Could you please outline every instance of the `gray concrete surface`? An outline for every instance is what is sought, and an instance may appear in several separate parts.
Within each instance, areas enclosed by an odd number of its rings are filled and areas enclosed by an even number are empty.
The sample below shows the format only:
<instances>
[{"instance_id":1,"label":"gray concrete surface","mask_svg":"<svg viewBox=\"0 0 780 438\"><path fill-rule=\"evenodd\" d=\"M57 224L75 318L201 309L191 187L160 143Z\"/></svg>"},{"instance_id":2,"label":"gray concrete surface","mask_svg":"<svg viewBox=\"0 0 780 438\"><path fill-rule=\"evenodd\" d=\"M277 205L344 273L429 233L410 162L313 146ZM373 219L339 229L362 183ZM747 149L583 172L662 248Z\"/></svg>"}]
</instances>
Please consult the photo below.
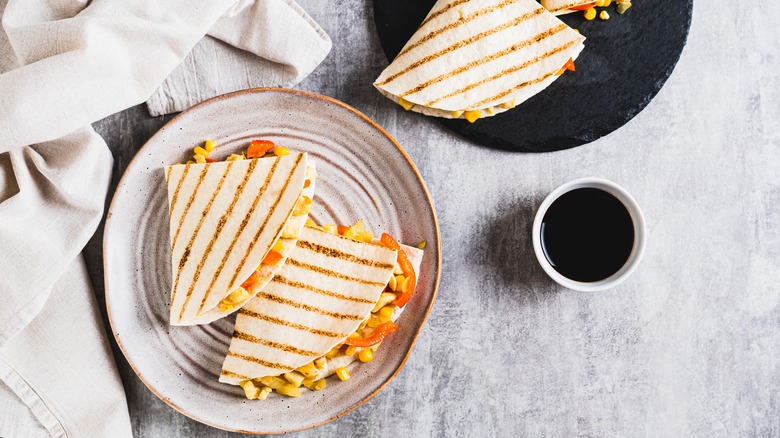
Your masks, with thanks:
<instances>
[{"instance_id":1,"label":"gray concrete surface","mask_svg":"<svg viewBox=\"0 0 780 438\"><path fill-rule=\"evenodd\" d=\"M325 62L299 88L329 95L351 104L379 122L406 148L427 181L440 219L444 261L438 300L405 369L382 393L344 418L294 436L535 436L704 436L709 437L780 436L780 129L780 31L780 2L736 3L723 0L697 1L688 44L671 79L645 110L623 128L585 147L543 155L513 154L485 149L448 133L427 118L405 112L373 90L371 82L386 63L378 43L369 1L324 2L309 0L300 2L334 39L334 49ZM611 291L589 294L563 290L546 277L533 258L529 232L535 207L548 192L565 181L582 176L606 177L628 188L644 209L650 238L642 265L626 283ZM138 437L223 437L231 434L202 425L175 412L147 390L119 355L118 359L128 396L134 431ZM138 106L96 124L114 151L118 177L136 150L165 120L151 118ZM102 294L100 232L86 250L99 298ZM675 2L653 2L659 7L674 7Z\"/></svg>"}]
</instances>

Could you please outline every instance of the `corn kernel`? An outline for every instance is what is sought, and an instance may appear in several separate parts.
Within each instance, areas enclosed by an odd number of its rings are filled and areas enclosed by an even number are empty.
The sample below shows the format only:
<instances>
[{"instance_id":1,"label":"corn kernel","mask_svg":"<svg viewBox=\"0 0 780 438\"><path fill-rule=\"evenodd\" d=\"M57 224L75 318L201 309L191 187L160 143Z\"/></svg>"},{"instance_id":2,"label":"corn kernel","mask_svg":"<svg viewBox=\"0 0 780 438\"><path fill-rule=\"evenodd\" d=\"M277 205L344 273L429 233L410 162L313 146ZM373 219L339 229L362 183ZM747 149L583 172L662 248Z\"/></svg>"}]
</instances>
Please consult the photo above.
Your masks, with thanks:
<instances>
[{"instance_id":1,"label":"corn kernel","mask_svg":"<svg viewBox=\"0 0 780 438\"><path fill-rule=\"evenodd\" d=\"M349 379L350 375L347 369L343 367L341 367L336 370L336 374L341 381L345 381Z\"/></svg>"},{"instance_id":2,"label":"corn kernel","mask_svg":"<svg viewBox=\"0 0 780 438\"><path fill-rule=\"evenodd\" d=\"M290 384L284 385L275 390L280 394L285 395L291 397L299 397L301 394L299 387Z\"/></svg>"},{"instance_id":3,"label":"corn kernel","mask_svg":"<svg viewBox=\"0 0 780 438\"><path fill-rule=\"evenodd\" d=\"M584 13L584 18L587 20L593 20L596 16L596 9L592 7L589 7Z\"/></svg>"},{"instance_id":4,"label":"corn kernel","mask_svg":"<svg viewBox=\"0 0 780 438\"><path fill-rule=\"evenodd\" d=\"M204 149L208 152L210 153L211 152L214 150L216 145L214 141L208 140L204 142Z\"/></svg>"},{"instance_id":5,"label":"corn kernel","mask_svg":"<svg viewBox=\"0 0 780 438\"><path fill-rule=\"evenodd\" d=\"M377 316L376 315L372 315L369 320L368 324L366 325L370 328L374 328L378 327L381 323L381 319Z\"/></svg>"},{"instance_id":6,"label":"corn kernel","mask_svg":"<svg viewBox=\"0 0 780 438\"><path fill-rule=\"evenodd\" d=\"M228 312L233 309L234 309L235 306L221 302L219 304L219 309L223 312Z\"/></svg>"},{"instance_id":7,"label":"corn kernel","mask_svg":"<svg viewBox=\"0 0 780 438\"><path fill-rule=\"evenodd\" d=\"M227 162L234 161L243 160L244 158L243 154L230 154L226 159Z\"/></svg>"},{"instance_id":8,"label":"corn kernel","mask_svg":"<svg viewBox=\"0 0 780 438\"><path fill-rule=\"evenodd\" d=\"M371 312L373 313L377 312L388 304L395 300L397 298L396 294L387 292L382 292L377 302ZM391 277L391 281L394 280L394 277Z\"/></svg>"},{"instance_id":9,"label":"corn kernel","mask_svg":"<svg viewBox=\"0 0 780 438\"><path fill-rule=\"evenodd\" d=\"M296 371L302 374L306 378L310 379L316 377L319 373L318 369L315 366L313 362L307 364L296 369Z\"/></svg>"},{"instance_id":10,"label":"corn kernel","mask_svg":"<svg viewBox=\"0 0 780 438\"><path fill-rule=\"evenodd\" d=\"M452 111L451 114L452 118L456 119L461 117L462 114L463 116L464 111Z\"/></svg>"},{"instance_id":11,"label":"corn kernel","mask_svg":"<svg viewBox=\"0 0 780 438\"><path fill-rule=\"evenodd\" d=\"M402 291L401 288L402 285L406 278L404 275L396 275L396 284L397 282L396 289L393 291Z\"/></svg>"},{"instance_id":12,"label":"corn kernel","mask_svg":"<svg viewBox=\"0 0 780 438\"><path fill-rule=\"evenodd\" d=\"M301 216L306 215L312 210L313 206L312 199L307 196L300 196L295 204L294 209L292 215L295 216Z\"/></svg>"},{"instance_id":13,"label":"corn kernel","mask_svg":"<svg viewBox=\"0 0 780 438\"><path fill-rule=\"evenodd\" d=\"M416 105L404 99L399 97L398 104L403 107L407 111L412 109L412 108Z\"/></svg>"},{"instance_id":14,"label":"corn kernel","mask_svg":"<svg viewBox=\"0 0 780 438\"><path fill-rule=\"evenodd\" d=\"M278 252L279 252L283 251L284 245L281 239L278 239L274 244L272 247L272 250Z\"/></svg>"},{"instance_id":15,"label":"corn kernel","mask_svg":"<svg viewBox=\"0 0 780 438\"><path fill-rule=\"evenodd\" d=\"M194 149L194 153L197 155L201 155L205 157L207 157L209 154L205 149L199 146L196 146Z\"/></svg>"},{"instance_id":16,"label":"corn kernel","mask_svg":"<svg viewBox=\"0 0 780 438\"><path fill-rule=\"evenodd\" d=\"M268 377L263 377L259 379L261 384L269 387L273 389L277 389L280 387L288 384L286 380L276 376L266 376Z\"/></svg>"},{"instance_id":17,"label":"corn kernel","mask_svg":"<svg viewBox=\"0 0 780 438\"><path fill-rule=\"evenodd\" d=\"M389 305L382 307L379 311L379 316L383 323L384 322L390 321L393 314L394 309L394 305Z\"/></svg>"},{"instance_id":18,"label":"corn kernel","mask_svg":"<svg viewBox=\"0 0 780 438\"><path fill-rule=\"evenodd\" d=\"M324 231L332 234L336 234L337 232L337 225L333 224L326 224L322 226L322 227Z\"/></svg>"},{"instance_id":19,"label":"corn kernel","mask_svg":"<svg viewBox=\"0 0 780 438\"><path fill-rule=\"evenodd\" d=\"M345 355L350 357L354 355L357 347L353 346L347 346L347 347L345 350Z\"/></svg>"},{"instance_id":20,"label":"corn kernel","mask_svg":"<svg viewBox=\"0 0 780 438\"><path fill-rule=\"evenodd\" d=\"M492 115L494 114L494 110L493 107L486 107L488 108L484 108L484 110L487 114Z\"/></svg>"},{"instance_id":21,"label":"corn kernel","mask_svg":"<svg viewBox=\"0 0 780 438\"><path fill-rule=\"evenodd\" d=\"M341 346L340 344L329 351L325 356L327 359L331 359L335 357L340 354L340 350Z\"/></svg>"},{"instance_id":22,"label":"corn kernel","mask_svg":"<svg viewBox=\"0 0 780 438\"><path fill-rule=\"evenodd\" d=\"M512 100L499 104L499 106L506 109L510 109L515 107L516 105L516 101L517 100L513 99Z\"/></svg>"},{"instance_id":23,"label":"corn kernel","mask_svg":"<svg viewBox=\"0 0 780 438\"><path fill-rule=\"evenodd\" d=\"M603 0L596 0L595 2L595 6L600 7L606 6L604 5L605 1Z\"/></svg>"},{"instance_id":24,"label":"corn kernel","mask_svg":"<svg viewBox=\"0 0 780 438\"><path fill-rule=\"evenodd\" d=\"M327 361L325 357L319 357L313 361L314 366L319 369L322 369L326 365Z\"/></svg>"},{"instance_id":25,"label":"corn kernel","mask_svg":"<svg viewBox=\"0 0 780 438\"><path fill-rule=\"evenodd\" d=\"M616 9L618 14L623 14L633 5L629 2L622 2L618 1L617 4Z\"/></svg>"},{"instance_id":26,"label":"corn kernel","mask_svg":"<svg viewBox=\"0 0 780 438\"><path fill-rule=\"evenodd\" d=\"M416 246L420 249L424 249L427 245L427 241L423 240Z\"/></svg>"},{"instance_id":27,"label":"corn kernel","mask_svg":"<svg viewBox=\"0 0 780 438\"><path fill-rule=\"evenodd\" d=\"M392 291L396 291L397 287L397 280L395 276L391 276L388 286Z\"/></svg>"},{"instance_id":28,"label":"corn kernel","mask_svg":"<svg viewBox=\"0 0 780 438\"><path fill-rule=\"evenodd\" d=\"M613 0L604 0L604 7L607 7L611 5L612 1Z\"/></svg>"},{"instance_id":29,"label":"corn kernel","mask_svg":"<svg viewBox=\"0 0 780 438\"><path fill-rule=\"evenodd\" d=\"M305 377L304 375L299 372L295 371L291 371L283 374L284 379L288 381L288 382L296 387L300 386Z\"/></svg>"},{"instance_id":30,"label":"corn kernel","mask_svg":"<svg viewBox=\"0 0 780 438\"><path fill-rule=\"evenodd\" d=\"M357 233L356 238L356 239L363 242L370 243L373 241L373 234L369 231L364 231Z\"/></svg>"},{"instance_id":31,"label":"corn kernel","mask_svg":"<svg viewBox=\"0 0 780 438\"><path fill-rule=\"evenodd\" d=\"M316 222L312 219L311 218L307 218L306 222L306 226L313 227L317 227L317 226Z\"/></svg>"},{"instance_id":32,"label":"corn kernel","mask_svg":"<svg viewBox=\"0 0 780 438\"><path fill-rule=\"evenodd\" d=\"M261 390L258 386L256 386L252 380L240 381L240 385L244 390L246 398L251 400L259 397Z\"/></svg>"},{"instance_id":33,"label":"corn kernel","mask_svg":"<svg viewBox=\"0 0 780 438\"><path fill-rule=\"evenodd\" d=\"M374 357L373 351L372 350L368 348L363 348L358 354L358 359L362 362L370 362Z\"/></svg>"},{"instance_id":34,"label":"corn kernel","mask_svg":"<svg viewBox=\"0 0 780 438\"><path fill-rule=\"evenodd\" d=\"M260 391L258 395L257 399L262 400L268 399L267 398L267 396L272 392L272 388L265 386L263 386Z\"/></svg>"},{"instance_id":35,"label":"corn kernel","mask_svg":"<svg viewBox=\"0 0 780 438\"><path fill-rule=\"evenodd\" d=\"M478 110L468 110L464 112L464 116L470 123L474 123L477 120L482 116L481 112Z\"/></svg>"},{"instance_id":36,"label":"corn kernel","mask_svg":"<svg viewBox=\"0 0 780 438\"><path fill-rule=\"evenodd\" d=\"M289 154L290 153L288 148L281 146L276 146L273 150L274 155L279 156L284 156Z\"/></svg>"},{"instance_id":37,"label":"corn kernel","mask_svg":"<svg viewBox=\"0 0 780 438\"><path fill-rule=\"evenodd\" d=\"M599 18L602 20L608 20L610 17L607 11L606 10L602 10L599 14Z\"/></svg>"},{"instance_id":38,"label":"corn kernel","mask_svg":"<svg viewBox=\"0 0 780 438\"><path fill-rule=\"evenodd\" d=\"M349 228L344 232L343 236L352 239L354 239L356 235L355 231L350 228Z\"/></svg>"},{"instance_id":39,"label":"corn kernel","mask_svg":"<svg viewBox=\"0 0 780 438\"><path fill-rule=\"evenodd\" d=\"M326 380L324 379L315 380L311 379L306 379L308 380L304 380L303 385L309 389L313 391L318 391L324 389L326 386Z\"/></svg>"},{"instance_id":40,"label":"corn kernel","mask_svg":"<svg viewBox=\"0 0 780 438\"><path fill-rule=\"evenodd\" d=\"M205 158L204 156L199 154L195 154L193 157L197 164L205 164L206 162Z\"/></svg>"}]
</instances>

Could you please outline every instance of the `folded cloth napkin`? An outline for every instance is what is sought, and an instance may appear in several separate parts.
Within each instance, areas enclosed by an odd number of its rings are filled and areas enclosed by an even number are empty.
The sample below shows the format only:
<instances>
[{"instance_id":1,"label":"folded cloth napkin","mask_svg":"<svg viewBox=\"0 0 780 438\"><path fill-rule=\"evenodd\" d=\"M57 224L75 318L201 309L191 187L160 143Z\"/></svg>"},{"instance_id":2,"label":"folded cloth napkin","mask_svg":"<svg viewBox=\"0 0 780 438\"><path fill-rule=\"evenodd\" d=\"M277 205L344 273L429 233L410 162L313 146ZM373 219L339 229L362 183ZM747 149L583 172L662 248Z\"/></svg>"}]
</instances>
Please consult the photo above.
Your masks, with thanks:
<instances>
[{"instance_id":1,"label":"folded cloth napkin","mask_svg":"<svg viewBox=\"0 0 780 438\"><path fill-rule=\"evenodd\" d=\"M195 46L218 43L251 58L267 56L268 73L256 76L280 85L290 85L310 72L330 50L330 39L293 2L278 0L165 0L0 0L0 189L0 313L0 436L131 436L125 399L80 253L100 222L111 175L111 156L105 143L88 124L158 95L158 112L176 111L225 89L215 82L195 83L190 72L199 68L186 64L166 80ZM288 35L308 35L308 49L298 45L284 46L283 30ZM288 18L283 29L265 24L276 15ZM268 85L249 81L225 81L226 87ZM192 58L200 65L212 64L209 59L198 59Z\"/></svg>"}]
</instances>

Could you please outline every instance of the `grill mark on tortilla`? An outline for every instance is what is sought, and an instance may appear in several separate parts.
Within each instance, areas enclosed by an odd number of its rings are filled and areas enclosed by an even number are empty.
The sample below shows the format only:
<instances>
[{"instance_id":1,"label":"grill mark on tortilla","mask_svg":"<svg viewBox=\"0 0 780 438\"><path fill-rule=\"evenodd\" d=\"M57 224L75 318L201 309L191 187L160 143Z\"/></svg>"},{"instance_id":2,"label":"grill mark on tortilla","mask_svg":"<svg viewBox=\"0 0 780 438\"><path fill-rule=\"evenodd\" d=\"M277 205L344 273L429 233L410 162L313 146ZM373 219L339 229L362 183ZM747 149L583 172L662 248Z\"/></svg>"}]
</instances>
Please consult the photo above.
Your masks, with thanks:
<instances>
[{"instance_id":1,"label":"grill mark on tortilla","mask_svg":"<svg viewBox=\"0 0 780 438\"><path fill-rule=\"evenodd\" d=\"M239 273L245 264L249 256L253 250L256 243L271 217L274 213L277 206L285 193L292 176L302 160L303 154L299 154L294 166L290 172L285 183L276 200L272 206L262 225L260 227L252 240L250 245L243 257L239 265L229 283L230 285L234 284ZM277 158L279 161L281 158Z\"/></svg>"},{"instance_id":2,"label":"grill mark on tortilla","mask_svg":"<svg viewBox=\"0 0 780 438\"><path fill-rule=\"evenodd\" d=\"M228 350L227 356L238 358L248 362L252 362L270 368L286 370L293 368L288 366L281 364L266 361L258 358L237 353Z\"/></svg>"},{"instance_id":3,"label":"grill mark on tortilla","mask_svg":"<svg viewBox=\"0 0 780 438\"><path fill-rule=\"evenodd\" d=\"M345 319L357 321L361 321L365 319L363 316L340 313L330 311L303 303L288 299L272 294L261 291L256 294L256 297L260 297L273 302L308 311L314 313L339 319Z\"/></svg>"},{"instance_id":4,"label":"grill mark on tortilla","mask_svg":"<svg viewBox=\"0 0 780 438\"><path fill-rule=\"evenodd\" d=\"M349 276L324 268L299 261L291 257L287 259L286 265L290 265L304 269L314 271L324 275L333 277L349 281L357 282L365 284L384 287L387 284Z\"/></svg>"},{"instance_id":5,"label":"grill mark on tortilla","mask_svg":"<svg viewBox=\"0 0 780 438\"><path fill-rule=\"evenodd\" d=\"M531 85L541 82L554 75L559 69L548 73L536 79L529 81L524 82L510 89L498 94L494 96L483 100L474 104L475 107L481 105L497 100L515 91L525 87Z\"/></svg>"},{"instance_id":6,"label":"grill mark on tortilla","mask_svg":"<svg viewBox=\"0 0 780 438\"><path fill-rule=\"evenodd\" d=\"M429 22L454 7L464 3L466 3L470 0L458 0L446 5L442 8L430 14L418 27L418 29L422 27Z\"/></svg>"},{"instance_id":7,"label":"grill mark on tortilla","mask_svg":"<svg viewBox=\"0 0 780 438\"><path fill-rule=\"evenodd\" d=\"M554 13L563 10L571 9L573 7L584 5L591 2L587 1L574 1L576 2L569 3L554 9L549 10L549 12Z\"/></svg>"},{"instance_id":8,"label":"grill mark on tortilla","mask_svg":"<svg viewBox=\"0 0 780 438\"><path fill-rule=\"evenodd\" d=\"M529 60L519 65L514 66L504 70L492 76L470 84L462 88L452 92L446 95L433 100L426 104L425 106L429 106L446 99L461 94L486 83L491 82L505 76L516 72L534 64L538 63L567 49L577 43L577 40L571 40L563 45ZM476 105L466 106L466 108L476 108Z\"/></svg>"},{"instance_id":9,"label":"grill mark on tortilla","mask_svg":"<svg viewBox=\"0 0 780 438\"><path fill-rule=\"evenodd\" d=\"M167 167L165 171L165 176L166 184L168 184L170 179L170 175L172 171L172 167Z\"/></svg>"},{"instance_id":10,"label":"grill mark on tortilla","mask_svg":"<svg viewBox=\"0 0 780 438\"><path fill-rule=\"evenodd\" d=\"M381 86L386 84L426 63L434 60L446 54L480 40L484 38L519 24L541 13L547 11L539 5L539 8L525 14L510 21L493 28L459 41L458 42L439 51L425 57L415 62L398 72L390 76L382 82L377 82L375 86Z\"/></svg>"},{"instance_id":11,"label":"grill mark on tortilla","mask_svg":"<svg viewBox=\"0 0 780 438\"><path fill-rule=\"evenodd\" d=\"M201 271L207 260L227 221L247 184L257 165L257 160L253 160L250 164L241 182L238 186L228 208L220 218L213 232L205 250L196 268L192 281L191 281L182 307L179 314L179 320L181 320L189 302L195 286L200 276ZM204 295L204 298L209 295L210 290L207 289Z\"/></svg>"},{"instance_id":12,"label":"grill mark on tortilla","mask_svg":"<svg viewBox=\"0 0 780 438\"><path fill-rule=\"evenodd\" d=\"M397 58L419 46L445 32L456 28L481 16L495 11L515 2L515 0L505 0L500 3L478 10L469 15L448 24L427 34L413 44L404 48L396 57Z\"/></svg>"},{"instance_id":13,"label":"grill mark on tortilla","mask_svg":"<svg viewBox=\"0 0 780 438\"><path fill-rule=\"evenodd\" d=\"M316 227L306 226L312 230L316 230L322 234L327 234L328 236L337 237L340 239L345 240L352 242L355 242L355 239L350 238L336 233L336 234L326 232L319 228L320 227ZM380 243L378 243L371 241L373 242L360 242L362 243L374 246L383 247L381 248L386 248L385 246Z\"/></svg>"},{"instance_id":14,"label":"grill mark on tortilla","mask_svg":"<svg viewBox=\"0 0 780 438\"><path fill-rule=\"evenodd\" d=\"M367 266L388 269L393 269L394 265L375 261L358 257L354 255L347 253L311 242L300 240L299 239L296 246L333 258L337 258L343 260Z\"/></svg>"},{"instance_id":15,"label":"grill mark on tortilla","mask_svg":"<svg viewBox=\"0 0 780 438\"><path fill-rule=\"evenodd\" d=\"M178 265L178 269L172 292L171 301L171 308L173 305L176 292L180 279L181 273L189 258L192 246L200 230L199 226L192 235L186 247ZM230 162L220 179L215 190L206 206L201 214L201 219L207 215L213 203L221 189L225 180L231 169L233 162Z\"/></svg>"},{"instance_id":16,"label":"grill mark on tortilla","mask_svg":"<svg viewBox=\"0 0 780 438\"><path fill-rule=\"evenodd\" d=\"M558 33L566 28L566 25L562 24L554 28L547 30L528 39L474 61L431 79L399 95L401 98L418 92L432 85L464 72L472 68L510 54L514 52L539 42ZM445 96L433 101L434 103L447 97ZM528 65L527 61L524 65Z\"/></svg>"},{"instance_id":17,"label":"grill mark on tortilla","mask_svg":"<svg viewBox=\"0 0 780 438\"><path fill-rule=\"evenodd\" d=\"M249 342L281 350L287 352L297 354L303 356L321 356L320 353L297 348L293 346L264 339L263 339L235 330L232 337Z\"/></svg>"},{"instance_id":18,"label":"grill mark on tortilla","mask_svg":"<svg viewBox=\"0 0 780 438\"><path fill-rule=\"evenodd\" d=\"M353 302L369 304L375 304L375 300L364 299L364 298L350 296L322 289L303 283L290 280L280 275L276 275L272 281L281 284L294 288L303 289L319 294Z\"/></svg>"},{"instance_id":19,"label":"grill mark on tortilla","mask_svg":"<svg viewBox=\"0 0 780 438\"><path fill-rule=\"evenodd\" d=\"M174 237L171 244L171 249L175 248L176 243L186 216L191 206L192 205L200 187L205 178L206 175L211 166L203 166L204 168L203 172L199 176L195 186L189 198L182 215L179 220Z\"/></svg>"},{"instance_id":20,"label":"grill mark on tortilla","mask_svg":"<svg viewBox=\"0 0 780 438\"><path fill-rule=\"evenodd\" d=\"M343 334L317 329L300 324L284 320L267 315L254 312L243 308L239 311L243 315L263 320L274 324L281 325L302 331L305 331L316 335L333 338L345 338L350 334Z\"/></svg>"},{"instance_id":21,"label":"grill mark on tortilla","mask_svg":"<svg viewBox=\"0 0 780 438\"><path fill-rule=\"evenodd\" d=\"M172 197L170 205L169 218L171 217L175 206L178 199L179 192L181 188L189 170L191 165L187 163L183 172L180 180L178 181L177 186Z\"/></svg>"},{"instance_id":22,"label":"grill mark on tortilla","mask_svg":"<svg viewBox=\"0 0 780 438\"><path fill-rule=\"evenodd\" d=\"M238 228L228 248L233 248L246 227L260 200L266 191L275 172L279 162L279 158L276 158L263 184L259 190L252 203L252 204ZM223 270L228 258L230 254L230 251L226 251L223 256L217 270L212 278L211 282L206 290L211 290ZM205 294L197 312L200 315L206 300Z\"/></svg>"},{"instance_id":23,"label":"grill mark on tortilla","mask_svg":"<svg viewBox=\"0 0 780 438\"><path fill-rule=\"evenodd\" d=\"M223 369L222 371L221 369L221 376L236 378L242 380L250 380L252 379L248 376L243 375L232 371Z\"/></svg>"}]
</instances>

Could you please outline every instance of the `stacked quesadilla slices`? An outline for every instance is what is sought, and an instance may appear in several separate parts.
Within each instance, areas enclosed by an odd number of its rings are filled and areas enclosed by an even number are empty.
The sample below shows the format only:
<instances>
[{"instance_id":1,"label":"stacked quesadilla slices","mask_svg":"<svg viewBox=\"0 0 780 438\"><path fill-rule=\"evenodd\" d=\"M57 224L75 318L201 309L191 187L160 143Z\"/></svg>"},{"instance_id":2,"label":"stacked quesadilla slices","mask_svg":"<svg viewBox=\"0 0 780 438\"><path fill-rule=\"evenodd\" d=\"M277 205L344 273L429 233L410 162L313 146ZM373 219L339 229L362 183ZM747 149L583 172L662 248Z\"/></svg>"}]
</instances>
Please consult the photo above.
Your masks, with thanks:
<instances>
[{"instance_id":1,"label":"stacked quesadilla slices","mask_svg":"<svg viewBox=\"0 0 780 438\"><path fill-rule=\"evenodd\" d=\"M281 270L267 286L239 311L229 349L220 377L220 382L236 385L249 381L289 373L323 356L357 330L370 314L393 275L398 253L381 245L353 240L312 227L305 227L296 247Z\"/></svg>"},{"instance_id":2,"label":"stacked quesadilla slices","mask_svg":"<svg viewBox=\"0 0 780 438\"><path fill-rule=\"evenodd\" d=\"M576 58L583 48L584 37L564 24L534 0L439 0L418 29L391 64L383 71L374 84L381 93L409 110L443 118L464 118L472 122L479 118L502 112L512 108L546 88L562 73L562 67Z\"/></svg>"},{"instance_id":3,"label":"stacked quesadilla slices","mask_svg":"<svg viewBox=\"0 0 780 438\"><path fill-rule=\"evenodd\" d=\"M302 195L307 178L308 158L306 153L291 153L284 156L254 159L168 166L166 170L169 201L172 262L172 280L170 321L172 325L188 325L208 323L237 309L259 290L260 276L255 272L277 243L295 211L305 199ZM234 301L232 308L225 307L223 300L237 290L243 299ZM240 290L252 289L246 295Z\"/></svg>"}]
</instances>

